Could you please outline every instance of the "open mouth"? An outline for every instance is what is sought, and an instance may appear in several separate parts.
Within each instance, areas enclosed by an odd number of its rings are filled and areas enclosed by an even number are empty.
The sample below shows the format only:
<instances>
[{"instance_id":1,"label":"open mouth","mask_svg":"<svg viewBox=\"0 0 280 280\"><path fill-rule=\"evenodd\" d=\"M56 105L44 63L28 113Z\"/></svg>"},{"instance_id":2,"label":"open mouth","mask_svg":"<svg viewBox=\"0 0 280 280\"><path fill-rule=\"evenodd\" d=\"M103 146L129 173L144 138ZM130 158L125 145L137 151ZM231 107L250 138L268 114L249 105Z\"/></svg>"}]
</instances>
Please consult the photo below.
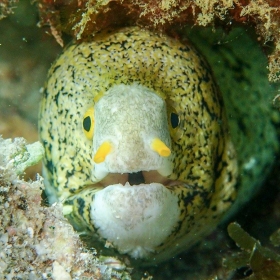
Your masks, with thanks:
<instances>
[{"instance_id":1,"label":"open mouth","mask_svg":"<svg viewBox=\"0 0 280 280\"><path fill-rule=\"evenodd\" d=\"M99 182L103 187L106 187L112 185L119 184L126 185L126 183L129 183L131 187L132 186L142 185L145 184L158 183L168 187L180 184L182 182L172 180L159 174L157 171L138 171L140 172L130 173L110 173L104 178Z\"/></svg>"},{"instance_id":2,"label":"open mouth","mask_svg":"<svg viewBox=\"0 0 280 280\"><path fill-rule=\"evenodd\" d=\"M128 182L130 185L134 185L145 184L145 179L142 171L138 171L140 172L132 173L128 173Z\"/></svg>"},{"instance_id":3,"label":"open mouth","mask_svg":"<svg viewBox=\"0 0 280 280\"><path fill-rule=\"evenodd\" d=\"M155 182L149 183L146 181L153 175L157 175L158 171L138 171L140 172L121 174L108 174L102 181L107 183L116 178L123 181L123 183L118 183L114 180L108 186L93 192L92 200L87 200L90 202L89 207L90 220L97 230L97 233L101 238L109 241L111 247L115 248L122 254L128 254L134 258L143 258L149 256L151 253L156 252L156 247L163 243L174 230L180 217L179 198L175 192L173 192L164 185ZM164 182L168 182L167 177Z\"/></svg>"}]
</instances>

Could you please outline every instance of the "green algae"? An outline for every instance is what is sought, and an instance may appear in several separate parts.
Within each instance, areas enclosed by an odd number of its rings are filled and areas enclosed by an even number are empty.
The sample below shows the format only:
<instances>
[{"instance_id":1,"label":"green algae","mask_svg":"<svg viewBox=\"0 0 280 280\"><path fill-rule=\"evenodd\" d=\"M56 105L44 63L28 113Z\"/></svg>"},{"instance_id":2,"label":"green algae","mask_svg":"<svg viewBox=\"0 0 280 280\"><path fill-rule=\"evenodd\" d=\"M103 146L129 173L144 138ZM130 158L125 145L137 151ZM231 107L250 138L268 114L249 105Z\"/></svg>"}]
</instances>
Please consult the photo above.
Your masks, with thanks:
<instances>
[{"instance_id":1,"label":"green algae","mask_svg":"<svg viewBox=\"0 0 280 280\"><path fill-rule=\"evenodd\" d=\"M227 269L232 270L237 269L243 267L247 267L252 270L252 274L244 279L257 280L273 280L280 279L280 255L275 252L271 249L262 246L260 242L256 239L249 235L246 231L242 229L240 225L236 223L231 223L228 227L228 233L230 237L234 240L236 244L241 250L241 251L237 253L233 253L231 256L224 259L224 265ZM280 240L280 232L279 230L273 235L273 239Z\"/></svg>"}]
</instances>

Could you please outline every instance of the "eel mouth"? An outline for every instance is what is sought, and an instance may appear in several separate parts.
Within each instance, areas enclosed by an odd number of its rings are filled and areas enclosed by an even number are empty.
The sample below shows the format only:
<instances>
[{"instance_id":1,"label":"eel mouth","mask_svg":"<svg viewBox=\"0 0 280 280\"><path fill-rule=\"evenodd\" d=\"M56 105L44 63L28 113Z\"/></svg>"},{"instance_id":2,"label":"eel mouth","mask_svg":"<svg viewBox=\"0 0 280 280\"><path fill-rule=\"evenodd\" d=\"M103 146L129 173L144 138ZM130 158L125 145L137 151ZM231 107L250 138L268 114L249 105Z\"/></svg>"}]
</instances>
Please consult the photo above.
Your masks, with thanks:
<instances>
[{"instance_id":1,"label":"eel mouth","mask_svg":"<svg viewBox=\"0 0 280 280\"><path fill-rule=\"evenodd\" d=\"M132 186L136 186L145 184L158 183L168 187L174 186L180 184L180 182L178 181L172 180L159 174L158 171L138 171L140 172L130 173L122 173L124 174L116 173L110 173L104 178L99 182L103 187L106 187L111 185L120 184L125 185L128 183Z\"/></svg>"}]
</instances>

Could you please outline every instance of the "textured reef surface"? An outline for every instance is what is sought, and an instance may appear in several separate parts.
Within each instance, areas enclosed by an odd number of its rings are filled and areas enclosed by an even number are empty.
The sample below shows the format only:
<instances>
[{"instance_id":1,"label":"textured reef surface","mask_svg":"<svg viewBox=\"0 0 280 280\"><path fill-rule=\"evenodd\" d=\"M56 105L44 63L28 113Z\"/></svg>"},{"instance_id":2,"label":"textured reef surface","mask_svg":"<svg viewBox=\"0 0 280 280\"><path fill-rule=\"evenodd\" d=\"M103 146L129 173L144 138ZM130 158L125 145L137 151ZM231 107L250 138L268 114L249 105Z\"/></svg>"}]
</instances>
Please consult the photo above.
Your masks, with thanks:
<instances>
[{"instance_id":1,"label":"textured reef surface","mask_svg":"<svg viewBox=\"0 0 280 280\"><path fill-rule=\"evenodd\" d=\"M43 206L41 195L42 184L41 179L34 182L27 182L18 177L16 168L11 164L18 153L9 155L7 162L7 151L3 148L0 157L1 204L1 236L0 277L20 277L24 279L42 279L42 275L48 279L62 279L61 274L67 279L74 279L81 276L99 279L118 279L130 276L125 264L114 259L105 265L98 262L94 250L90 251L84 248L78 237L64 218L59 205L51 208ZM172 260L153 268L134 268L132 276L135 279L160 279L223 279L279 279L279 247L280 194L279 159L276 154L256 151L256 156L250 160L245 156L239 160L243 163L244 171L260 178L261 192L242 209L239 214L233 217L189 252L180 255ZM49 38L44 29L33 31L38 20L35 7L22 0L18 3L14 1L0 1L1 13L10 16L0 22L1 30L0 76L0 133L7 138L19 136L32 137L28 142L33 143L37 138L36 125L38 108L39 90L43 85L47 70L57 54L61 51ZM266 82L266 67L269 66L271 80L277 80L279 76L279 47L274 47L279 45L279 1L218 1L208 1L209 5L205 6L204 1L185 1L186 5L190 4L186 13L182 12L180 19L189 19L190 24L213 26L217 23L224 28L220 35L213 42L212 28L208 29L206 37L196 36L196 30L192 28L186 33L197 47L210 44L214 52L207 57L207 50L204 54L210 62L213 56L213 69L219 66L219 58L215 58L215 49L220 49L226 58L232 42L238 50L242 34L247 35L248 23L252 23L258 36L253 36L254 45L261 45L263 53L269 57L269 65L264 56L259 64L259 57L252 58L261 68L263 80L255 78L256 83ZM60 21L68 19L67 12L63 8L63 1L38 1L38 6L41 11L41 25L50 25L50 31L61 44L69 41L69 37L62 35L64 30L73 30L72 37L87 37L88 33L110 25L120 14L111 11L103 18L102 12L113 10L115 1L98 1L100 7L96 9L97 1L86 2L80 1L79 21L74 21L75 29L68 25L62 26ZM233 104L229 119L231 114L240 114L246 117L247 111L254 107L252 114L256 116L255 122L245 122L246 127L251 127L253 135L258 135L256 140L253 136L251 141L261 141L267 134L260 129L261 115L268 114L272 124L277 126L279 120L275 111L267 110L277 92L277 86L271 86L263 97L250 95L251 106L235 110L238 100L225 100ZM148 21L137 22L141 26L164 29L162 25L154 24L158 18L166 19L173 15L170 21L166 20L166 31L172 34L172 20L178 13L168 13L175 9L184 11L175 1L161 1L160 10L150 9L150 13L146 12ZM51 245L67 246L70 239L62 240L62 235L72 239L77 251L77 255L64 259ZM265 169L265 173L270 174L267 180L262 180L261 167L256 159L267 158L275 158L274 168L269 164ZM10 140L1 140L1 147L9 147L15 150L26 145L22 140L15 140L12 145ZM84 28L91 15L99 16L96 26ZM249 145L237 136L236 141L243 142L242 155L246 155ZM34 170L26 169L27 178L34 178L40 167ZM236 22L243 23L243 31L232 33L236 26ZM227 234L226 227L229 221L237 221L246 232L235 223L228 228L230 238ZM250 92L250 88L241 80L245 92ZM232 68L238 68L238 64L232 64L229 55L228 60ZM248 52L240 54L240 59L249 56ZM47 241L51 243L47 250L43 250ZM149 11L149 4L140 6ZM73 0L72 8L77 10L76 5ZM258 107L257 103L267 105ZM129 1L121 1L125 5ZM145 13L141 13L144 20ZM240 239L244 238L246 244ZM166 16L161 16L164 11Z\"/></svg>"},{"instance_id":2,"label":"textured reef surface","mask_svg":"<svg viewBox=\"0 0 280 280\"><path fill-rule=\"evenodd\" d=\"M61 205L57 204L50 207L44 206L42 198L42 191L44 188L41 177L38 175L37 180L32 182L27 182L19 178L25 169L39 161L43 155L43 149L39 141L28 145L23 138L5 139L0 138L0 251L0 279L57 279L55 280L68 279L130 279L129 273L123 271L125 268L124 264L118 271L107 265L99 261L94 250L89 251L84 248L78 234L73 229L66 219L63 217Z\"/></svg>"}]
</instances>

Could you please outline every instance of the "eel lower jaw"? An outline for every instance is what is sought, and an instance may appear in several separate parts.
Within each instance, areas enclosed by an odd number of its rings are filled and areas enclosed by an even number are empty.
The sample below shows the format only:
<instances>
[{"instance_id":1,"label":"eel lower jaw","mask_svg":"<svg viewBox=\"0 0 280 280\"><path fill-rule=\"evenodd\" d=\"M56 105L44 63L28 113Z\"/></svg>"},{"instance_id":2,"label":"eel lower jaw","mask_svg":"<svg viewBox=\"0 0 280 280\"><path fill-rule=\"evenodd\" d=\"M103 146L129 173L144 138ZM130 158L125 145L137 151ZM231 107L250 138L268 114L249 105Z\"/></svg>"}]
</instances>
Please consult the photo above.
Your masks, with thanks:
<instances>
[{"instance_id":1,"label":"eel lower jaw","mask_svg":"<svg viewBox=\"0 0 280 280\"><path fill-rule=\"evenodd\" d=\"M171 187L177 185L181 183L182 184L180 181L175 181L161 175L156 171L138 171L140 172L132 173L110 173L103 179L98 183L105 187L117 184L127 185L128 182L132 187L134 186L146 184L157 183L161 184L167 187Z\"/></svg>"}]
</instances>

